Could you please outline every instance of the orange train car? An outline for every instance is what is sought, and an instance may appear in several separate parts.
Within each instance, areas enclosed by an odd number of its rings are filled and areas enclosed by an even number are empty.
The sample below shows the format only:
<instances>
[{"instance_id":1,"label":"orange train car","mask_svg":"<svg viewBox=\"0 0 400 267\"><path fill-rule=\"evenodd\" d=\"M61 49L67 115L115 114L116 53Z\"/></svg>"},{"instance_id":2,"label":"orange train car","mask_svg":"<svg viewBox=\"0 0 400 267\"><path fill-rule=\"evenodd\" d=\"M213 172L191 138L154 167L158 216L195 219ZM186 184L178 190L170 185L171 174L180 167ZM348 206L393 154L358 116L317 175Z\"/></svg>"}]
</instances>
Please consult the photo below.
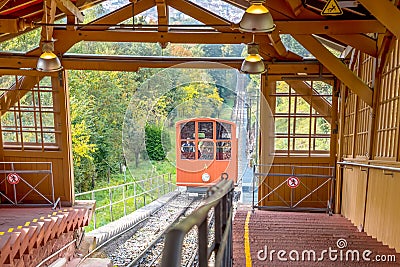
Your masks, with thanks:
<instances>
[{"instance_id":1,"label":"orange train car","mask_svg":"<svg viewBox=\"0 0 400 267\"><path fill-rule=\"evenodd\" d=\"M237 153L238 145L236 134L236 124L230 121L212 118L194 118L192 119L178 121L176 124L176 169L177 178L176 183L179 186L185 186L189 188L202 187L206 188L218 182L222 177L232 179L236 184L238 168Z\"/></svg>"}]
</instances>

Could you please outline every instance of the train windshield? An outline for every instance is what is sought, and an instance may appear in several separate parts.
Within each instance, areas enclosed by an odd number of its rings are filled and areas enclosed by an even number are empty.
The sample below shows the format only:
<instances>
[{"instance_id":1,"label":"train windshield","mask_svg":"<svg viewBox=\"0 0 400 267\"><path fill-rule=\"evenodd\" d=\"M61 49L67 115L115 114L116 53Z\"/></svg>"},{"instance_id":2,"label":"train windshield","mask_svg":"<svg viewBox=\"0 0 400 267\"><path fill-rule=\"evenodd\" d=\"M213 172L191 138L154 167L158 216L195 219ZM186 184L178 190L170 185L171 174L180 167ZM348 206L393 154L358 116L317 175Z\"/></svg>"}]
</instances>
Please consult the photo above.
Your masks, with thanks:
<instances>
[{"instance_id":1,"label":"train windshield","mask_svg":"<svg viewBox=\"0 0 400 267\"><path fill-rule=\"evenodd\" d=\"M198 122L192 121L180 124L180 151L181 159L196 160L229 160L231 157L231 144L230 140L232 137L232 125L228 123L209 121L200 121Z\"/></svg>"}]
</instances>

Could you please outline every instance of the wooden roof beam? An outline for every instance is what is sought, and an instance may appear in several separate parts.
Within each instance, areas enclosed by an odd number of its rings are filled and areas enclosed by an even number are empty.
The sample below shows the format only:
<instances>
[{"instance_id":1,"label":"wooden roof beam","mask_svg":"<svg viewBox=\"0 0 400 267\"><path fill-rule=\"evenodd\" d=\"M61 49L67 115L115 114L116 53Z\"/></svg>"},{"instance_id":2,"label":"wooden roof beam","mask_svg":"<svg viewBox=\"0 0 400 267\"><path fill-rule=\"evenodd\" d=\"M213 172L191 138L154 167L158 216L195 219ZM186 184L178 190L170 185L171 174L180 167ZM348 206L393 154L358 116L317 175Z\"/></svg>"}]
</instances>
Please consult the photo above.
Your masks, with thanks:
<instances>
[{"instance_id":1,"label":"wooden roof beam","mask_svg":"<svg viewBox=\"0 0 400 267\"><path fill-rule=\"evenodd\" d=\"M365 53L374 57L377 57L377 53L378 49L377 41L363 34L355 34L353 35L330 35L333 39L337 40Z\"/></svg>"},{"instance_id":2,"label":"wooden roof beam","mask_svg":"<svg viewBox=\"0 0 400 267\"><path fill-rule=\"evenodd\" d=\"M373 92L371 88L369 87L356 75L343 63L337 58L328 50L316 39L310 35L294 35L292 36L319 60L319 61L351 90L355 93L366 103L370 106L372 106L372 100Z\"/></svg>"},{"instance_id":3,"label":"wooden roof beam","mask_svg":"<svg viewBox=\"0 0 400 267\"><path fill-rule=\"evenodd\" d=\"M292 11L295 16L297 16L302 12L304 8L301 0L285 0L285 1Z\"/></svg>"},{"instance_id":4,"label":"wooden roof beam","mask_svg":"<svg viewBox=\"0 0 400 267\"><path fill-rule=\"evenodd\" d=\"M300 94L302 98L320 114L323 115L326 120L330 123L331 123L331 116L332 106L325 98L321 97L317 91L310 86L310 85L303 81L295 81L285 80L285 82L299 94Z\"/></svg>"},{"instance_id":5,"label":"wooden roof beam","mask_svg":"<svg viewBox=\"0 0 400 267\"><path fill-rule=\"evenodd\" d=\"M58 8L64 13L68 16L68 15L72 15L76 17L79 22L83 22L84 20L84 16L80 10L69 0L55 0L56 3Z\"/></svg>"},{"instance_id":6,"label":"wooden roof beam","mask_svg":"<svg viewBox=\"0 0 400 267\"><path fill-rule=\"evenodd\" d=\"M199 65L202 62L216 62L239 69L243 61L243 58L223 58L203 57L199 58L189 57L175 57L167 58L163 57L123 56L87 55L70 54L65 54L61 60L64 69L83 70L125 71L136 71L139 67L148 68L167 68L179 64L189 62L197 62ZM268 74L272 76L279 75L288 75L293 76L299 73L306 73L309 75L331 75L331 73L316 60L305 60L297 62L267 62ZM2 67L2 71L15 71L22 66L25 68L36 68L37 57L31 56L25 56L21 54L9 55L0 55L0 64Z\"/></svg>"},{"instance_id":7,"label":"wooden roof beam","mask_svg":"<svg viewBox=\"0 0 400 267\"><path fill-rule=\"evenodd\" d=\"M181 0L166 0L168 5L195 19L207 25L227 25L225 26L212 26L215 30L226 32L230 32L235 31L231 27L231 22L207 10L196 4L189 1Z\"/></svg>"},{"instance_id":8,"label":"wooden roof beam","mask_svg":"<svg viewBox=\"0 0 400 267\"><path fill-rule=\"evenodd\" d=\"M359 0L360 3L374 16L391 32L400 40L400 29L399 25L400 17L400 11L391 1L385 0L381 1L371 0Z\"/></svg>"},{"instance_id":9,"label":"wooden roof beam","mask_svg":"<svg viewBox=\"0 0 400 267\"><path fill-rule=\"evenodd\" d=\"M51 0L44 0L44 7L43 14L42 22L45 23L54 23L56 12L56 5L55 1ZM41 32L41 40L48 40L52 39L53 33L53 26L43 26Z\"/></svg>"},{"instance_id":10,"label":"wooden roof beam","mask_svg":"<svg viewBox=\"0 0 400 267\"><path fill-rule=\"evenodd\" d=\"M276 51L280 56L288 59L289 60L300 60L304 59L300 56L286 49L286 48L282 42L280 37L278 33L276 32L272 32L274 33L268 34L269 40L270 40L272 45Z\"/></svg>"},{"instance_id":11,"label":"wooden roof beam","mask_svg":"<svg viewBox=\"0 0 400 267\"><path fill-rule=\"evenodd\" d=\"M87 30L68 31L64 29L55 29L54 34L55 38L68 40L71 39L77 41L88 41L111 42L136 42L159 43L164 43L168 42L173 43L191 43L196 44L200 43L211 44L233 44L248 43L252 41L252 36L237 32L229 33L221 33L212 31L206 32L202 31L198 32L164 32L134 31L97 31Z\"/></svg>"},{"instance_id":12,"label":"wooden roof beam","mask_svg":"<svg viewBox=\"0 0 400 267\"><path fill-rule=\"evenodd\" d=\"M158 17L158 24L161 25L168 25L169 23L169 16L168 7L166 3L166 0L155 0L156 5L157 9ZM157 31L164 32L168 31L168 27L166 26L159 26Z\"/></svg>"},{"instance_id":13,"label":"wooden roof beam","mask_svg":"<svg viewBox=\"0 0 400 267\"><path fill-rule=\"evenodd\" d=\"M279 21L275 20L276 27L275 31L281 34L325 34L329 35L336 34L349 34L372 33L385 33L386 29L379 21L375 20L321 20L309 21L283 20Z\"/></svg>"}]
</instances>

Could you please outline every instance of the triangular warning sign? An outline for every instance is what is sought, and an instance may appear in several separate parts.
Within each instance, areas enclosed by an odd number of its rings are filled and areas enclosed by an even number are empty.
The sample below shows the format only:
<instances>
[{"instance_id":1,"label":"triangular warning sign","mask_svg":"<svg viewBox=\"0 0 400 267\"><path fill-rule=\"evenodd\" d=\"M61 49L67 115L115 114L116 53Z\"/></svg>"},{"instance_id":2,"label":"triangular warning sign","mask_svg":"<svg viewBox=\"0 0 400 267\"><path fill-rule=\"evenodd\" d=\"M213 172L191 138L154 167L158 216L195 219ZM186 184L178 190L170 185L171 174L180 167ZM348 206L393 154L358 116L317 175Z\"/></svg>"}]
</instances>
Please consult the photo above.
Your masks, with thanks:
<instances>
[{"instance_id":1,"label":"triangular warning sign","mask_svg":"<svg viewBox=\"0 0 400 267\"><path fill-rule=\"evenodd\" d=\"M343 13L343 12L338 3L336 0L328 0L328 1L324 7L321 13L321 15L326 16L331 16L342 15Z\"/></svg>"}]
</instances>

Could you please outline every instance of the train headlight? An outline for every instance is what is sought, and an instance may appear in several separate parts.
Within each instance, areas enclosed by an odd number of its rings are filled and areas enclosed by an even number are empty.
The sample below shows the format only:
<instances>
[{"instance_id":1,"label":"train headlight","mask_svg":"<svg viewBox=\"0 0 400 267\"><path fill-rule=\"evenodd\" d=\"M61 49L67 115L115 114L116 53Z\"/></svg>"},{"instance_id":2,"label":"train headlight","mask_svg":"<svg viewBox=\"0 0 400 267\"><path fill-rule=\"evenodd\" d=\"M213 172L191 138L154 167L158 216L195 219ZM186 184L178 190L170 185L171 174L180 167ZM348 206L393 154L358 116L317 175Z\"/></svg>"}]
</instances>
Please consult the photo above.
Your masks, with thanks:
<instances>
[{"instance_id":1,"label":"train headlight","mask_svg":"<svg viewBox=\"0 0 400 267\"><path fill-rule=\"evenodd\" d=\"M203 173L202 176L202 181L204 182L208 182L210 179L210 175L207 173Z\"/></svg>"}]
</instances>

